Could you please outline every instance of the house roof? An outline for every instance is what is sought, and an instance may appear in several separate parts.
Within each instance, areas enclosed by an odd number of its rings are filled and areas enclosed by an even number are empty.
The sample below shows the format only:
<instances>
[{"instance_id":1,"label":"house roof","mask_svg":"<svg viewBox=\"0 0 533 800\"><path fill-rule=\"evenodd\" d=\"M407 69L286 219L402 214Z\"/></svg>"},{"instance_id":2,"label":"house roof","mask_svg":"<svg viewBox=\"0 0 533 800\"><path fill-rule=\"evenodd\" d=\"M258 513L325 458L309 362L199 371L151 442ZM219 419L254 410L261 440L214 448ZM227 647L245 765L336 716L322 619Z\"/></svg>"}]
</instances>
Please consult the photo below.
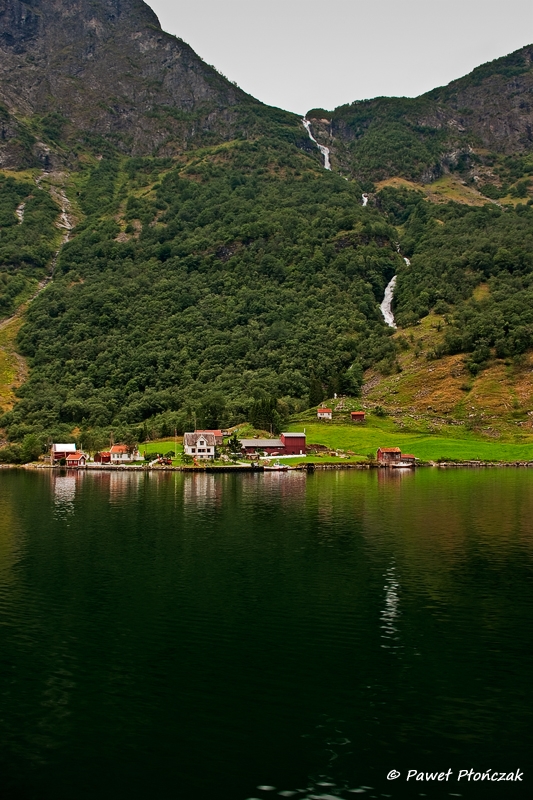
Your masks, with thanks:
<instances>
[{"instance_id":1,"label":"house roof","mask_svg":"<svg viewBox=\"0 0 533 800\"><path fill-rule=\"evenodd\" d=\"M85 458L85 455L81 452L77 451L68 455L66 458L67 461L79 460L81 458Z\"/></svg>"},{"instance_id":2,"label":"house roof","mask_svg":"<svg viewBox=\"0 0 533 800\"><path fill-rule=\"evenodd\" d=\"M265 449L266 448L278 448L282 449L284 446L280 439L241 439L240 442L242 447L249 448Z\"/></svg>"},{"instance_id":3,"label":"house roof","mask_svg":"<svg viewBox=\"0 0 533 800\"><path fill-rule=\"evenodd\" d=\"M111 453L127 453L128 451L128 446L127 446L123 444L116 444L111 447L110 452Z\"/></svg>"},{"instance_id":4,"label":"house roof","mask_svg":"<svg viewBox=\"0 0 533 800\"><path fill-rule=\"evenodd\" d=\"M76 453L76 447L75 443L66 443L68 444L60 443L53 443L52 446L52 452L61 452Z\"/></svg>"},{"instance_id":5,"label":"house roof","mask_svg":"<svg viewBox=\"0 0 533 800\"><path fill-rule=\"evenodd\" d=\"M332 413L332 409L328 408L318 408L317 411L317 413Z\"/></svg>"},{"instance_id":6,"label":"house roof","mask_svg":"<svg viewBox=\"0 0 533 800\"><path fill-rule=\"evenodd\" d=\"M306 434L303 432L288 432L290 433L283 432L281 435L286 438L306 438Z\"/></svg>"},{"instance_id":7,"label":"house roof","mask_svg":"<svg viewBox=\"0 0 533 800\"><path fill-rule=\"evenodd\" d=\"M416 456L415 456L411 454L403 454L402 452L402 458L416 459Z\"/></svg>"},{"instance_id":8,"label":"house roof","mask_svg":"<svg viewBox=\"0 0 533 800\"><path fill-rule=\"evenodd\" d=\"M351 414L352 416L357 415L365 415L365 411L352 411Z\"/></svg>"},{"instance_id":9,"label":"house roof","mask_svg":"<svg viewBox=\"0 0 533 800\"><path fill-rule=\"evenodd\" d=\"M377 448L382 452L397 453L401 453L401 449L398 447L379 447L381 448Z\"/></svg>"},{"instance_id":10,"label":"house roof","mask_svg":"<svg viewBox=\"0 0 533 800\"><path fill-rule=\"evenodd\" d=\"M194 432L188 432L184 434L184 438L183 443L187 446L196 446L196 445L200 439L204 440L208 446L216 446L216 441L215 436L213 432L201 432L198 431Z\"/></svg>"},{"instance_id":11,"label":"house roof","mask_svg":"<svg viewBox=\"0 0 533 800\"><path fill-rule=\"evenodd\" d=\"M222 430L216 429L218 430L210 429L207 429L203 430L196 430L195 433L200 433L204 434L209 433L219 437L223 436Z\"/></svg>"}]
</instances>

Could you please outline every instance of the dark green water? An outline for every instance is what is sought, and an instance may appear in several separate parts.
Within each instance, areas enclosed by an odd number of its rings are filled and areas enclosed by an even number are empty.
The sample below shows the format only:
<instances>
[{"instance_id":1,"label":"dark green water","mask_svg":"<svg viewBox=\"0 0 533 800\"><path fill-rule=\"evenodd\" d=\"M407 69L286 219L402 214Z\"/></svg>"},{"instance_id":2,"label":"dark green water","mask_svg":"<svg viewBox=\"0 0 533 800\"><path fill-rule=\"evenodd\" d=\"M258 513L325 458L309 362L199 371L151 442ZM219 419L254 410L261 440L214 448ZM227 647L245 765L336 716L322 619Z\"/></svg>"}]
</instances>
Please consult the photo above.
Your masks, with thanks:
<instances>
[{"instance_id":1,"label":"dark green water","mask_svg":"<svg viewBox=\"0 0 533 800\"><path fill-rule=\"evenodd\" d=\"M533 471L418 471L414 474L355 473L242 475L53 474L7 471L0 473L0 786L6 798L53 800L171 798L234 800L281 797L411 797L520 798L533 797L531 775L533 557ZM459 769L524 772L523 783L456 782ZM448 782L406 781L407 770L454 771ZM386 780L393 768L402 774L396 781Z\"/></svg>"}]
</instances>

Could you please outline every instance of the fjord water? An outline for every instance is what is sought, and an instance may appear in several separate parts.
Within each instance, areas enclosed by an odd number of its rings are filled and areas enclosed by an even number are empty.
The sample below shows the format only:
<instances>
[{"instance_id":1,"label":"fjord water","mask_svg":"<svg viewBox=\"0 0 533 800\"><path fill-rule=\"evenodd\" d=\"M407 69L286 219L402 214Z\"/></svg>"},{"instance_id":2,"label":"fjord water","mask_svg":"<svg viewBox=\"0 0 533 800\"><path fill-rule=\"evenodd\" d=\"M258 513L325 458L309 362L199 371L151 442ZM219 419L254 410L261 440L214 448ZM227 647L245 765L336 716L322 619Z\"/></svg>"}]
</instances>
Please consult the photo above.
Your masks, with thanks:
<instances>
[{"instance_id":1,"label":"fjord water","mask_svg":"<svg viewBox=\"0 0 533 800\"><path fill-rule=\"evenodd\" d=\"M526 470L426 470L408 473L381 471L242 475L1 471L0 477L0 783L4 797L36 800L102 798L211 798L241 800L281 796L306 797L528 797L532 682L531 618L533 607L533 473ZM524 771L523 783L456 783L458 770ZM407 770L441 771L455 770L449 783L405 781ZM392 782L385 777L393 768L402 774Z\"/></svg>"}]
</instances>

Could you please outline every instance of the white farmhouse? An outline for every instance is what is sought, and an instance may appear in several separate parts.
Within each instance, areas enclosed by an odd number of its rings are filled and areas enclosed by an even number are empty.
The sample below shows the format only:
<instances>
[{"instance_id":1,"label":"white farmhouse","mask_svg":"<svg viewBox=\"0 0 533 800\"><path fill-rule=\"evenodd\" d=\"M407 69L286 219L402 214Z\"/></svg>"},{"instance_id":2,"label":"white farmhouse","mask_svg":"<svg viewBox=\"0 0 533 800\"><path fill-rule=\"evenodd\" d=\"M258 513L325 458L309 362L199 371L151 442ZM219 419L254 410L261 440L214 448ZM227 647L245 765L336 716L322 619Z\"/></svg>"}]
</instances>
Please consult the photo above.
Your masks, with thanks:
<instances>
[{"instance_id":1,"label":"white farmhouse","mask_svg":"<svg viewBox=\"0 0 533 800\"><path fill-rule=\"evenodd\" d=\"M114 444L110 449L110 464L119 464L133 462L141 459L140 453L139 453L137 448L130 448L126 445L122 444Z\"/></svg>"},{"instance_id":2,"label":"white farmhouse","mask_svg":"<svg viewBox=\"0 0 533 800\"><path fill-rule=\"evenodd\" d=\"M185 433L183 442L185 454L197 459L214 459L215 454L216 439L214 433L200 432Z\"/></svg>"}]
</instances>

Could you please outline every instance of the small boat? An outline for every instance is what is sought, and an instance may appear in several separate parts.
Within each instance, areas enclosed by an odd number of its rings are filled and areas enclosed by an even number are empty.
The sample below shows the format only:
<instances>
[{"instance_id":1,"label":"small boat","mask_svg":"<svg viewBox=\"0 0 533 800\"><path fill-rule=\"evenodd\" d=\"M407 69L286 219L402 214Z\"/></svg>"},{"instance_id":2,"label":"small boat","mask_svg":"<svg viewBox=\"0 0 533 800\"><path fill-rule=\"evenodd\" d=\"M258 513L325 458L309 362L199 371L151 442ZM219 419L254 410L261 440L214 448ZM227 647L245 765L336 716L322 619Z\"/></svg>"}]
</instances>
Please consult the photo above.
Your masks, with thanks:
<instances>
[{"instance_id":1,"label":"small boat","mask_svg":"<svg viewBox=\"0 0 533 800\"><path fill-rule=\"evenodd\" d=\"M393 462L389 465L393 468L407 469L411 469L415 467L415 464L412 462L405 462L400 461L396 462Z\"/></svg>"},{"instance_id":2,"label":"small boat","mask_svg":"<svg viewBox=\"0 0 533 800\"><path fill-rule=\"evenodd\" d=\"M289 469L288 465L279 463L279 461L271 465L265 465L264 468L265 471L286 471Z\"/></svg>"}]
</instances>

